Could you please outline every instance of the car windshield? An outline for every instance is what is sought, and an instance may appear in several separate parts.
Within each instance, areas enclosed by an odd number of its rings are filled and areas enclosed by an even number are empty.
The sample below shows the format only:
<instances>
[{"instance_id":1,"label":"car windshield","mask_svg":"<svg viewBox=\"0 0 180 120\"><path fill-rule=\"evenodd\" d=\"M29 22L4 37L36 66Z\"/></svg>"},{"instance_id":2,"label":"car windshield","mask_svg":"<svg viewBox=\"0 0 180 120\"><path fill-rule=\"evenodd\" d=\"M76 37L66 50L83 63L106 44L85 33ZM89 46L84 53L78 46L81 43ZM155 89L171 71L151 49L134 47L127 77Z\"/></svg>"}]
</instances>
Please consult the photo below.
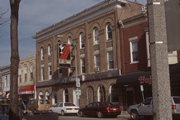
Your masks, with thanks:
<instances>
[{"instance_id":1,"label":"car windshield","mask_svg":"<svg viewBox=\"0 0 180 120\"><path fill-rule=\"evenodd\" d=\"M175 103L180 104L180 98L175 97L174 100Z\"/></svg>"},{"instance_id":2,"label":"car windshield","mask_svg":"<svg viewBox=\"0 0 180 120\"><path fill-rule=\"evenodd\" d=\"M66 103L63 105L68 106L76 106L72 103Z\"/></svg>"}]
</instances>

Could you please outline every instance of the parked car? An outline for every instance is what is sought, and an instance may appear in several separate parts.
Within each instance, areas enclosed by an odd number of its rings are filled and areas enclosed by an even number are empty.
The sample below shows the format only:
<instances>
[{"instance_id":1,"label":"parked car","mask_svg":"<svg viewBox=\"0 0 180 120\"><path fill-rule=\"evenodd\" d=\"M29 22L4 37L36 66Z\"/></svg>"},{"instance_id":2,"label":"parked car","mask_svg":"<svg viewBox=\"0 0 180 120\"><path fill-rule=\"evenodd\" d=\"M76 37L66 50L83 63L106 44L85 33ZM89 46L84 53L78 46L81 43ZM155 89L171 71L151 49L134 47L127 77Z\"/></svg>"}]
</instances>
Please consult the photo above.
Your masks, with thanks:
<instances>
[{"instance_id":1,"label":"parked car","mask_svg":"<svg viewBox=\"0 0 180 120\"><path fill-rule=\"evenodd\" d=\"M104 102L94 102L92 103L91 103L85 106L84 108L80 108L78 114L78 115L82 117L85 116L97 116L99 118L106 117L104 116L118 117L116 116L121 114L121 110L120 106L109 104L108 104Z\"/></svg>"},{"instance_id":2,"label":"parked car","mask_svg":"<svg viewBox=\"0 0 180 120\"><path fill-rule=\"evenodd\" d=\"M153 112L152 105L152 99L151 97L146 99L145 99L143 103L142 101L142 103L130 106L129 105L128 112L130 115L131 120L137 120L141 117L146 116L152 116ZM173 96L172 98L171 96L172 106L172 114L174 118L176 118L180 117L180 96Z\"/></svg>"},{"instance_id":3,"label":"parked car","mask_svg":"<svg viewBox=\"0 0 180 120\"><path fill-rule=\"evenodd\" d=\"M63 115L68 114L77 114L79 109L79 107L70 102L60 102L62 103L58 103L49 108L49 112L50 111Z\"/></svg>"}]
</instances>

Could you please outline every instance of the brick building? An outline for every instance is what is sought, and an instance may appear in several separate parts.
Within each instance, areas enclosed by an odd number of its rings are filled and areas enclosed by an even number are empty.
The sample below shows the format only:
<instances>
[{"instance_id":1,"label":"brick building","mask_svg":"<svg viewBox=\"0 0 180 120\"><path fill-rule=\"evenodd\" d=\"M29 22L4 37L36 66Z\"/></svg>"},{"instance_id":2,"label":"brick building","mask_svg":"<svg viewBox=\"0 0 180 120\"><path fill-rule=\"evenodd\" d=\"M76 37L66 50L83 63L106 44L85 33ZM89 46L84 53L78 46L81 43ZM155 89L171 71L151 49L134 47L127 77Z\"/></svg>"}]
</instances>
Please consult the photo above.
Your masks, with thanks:
<instances>
[{"instance_id":1,"label":"brick building","mask_svg":"<svg viewBox=\"0 0 180 120\"><path fill-rule=\"evenodd\" d=\"M126 79L129 73L134 75L131 76L136 79L142 75L150 76L150 74L145 71L149 71L150 63L150 59L148 45L148 27L145 7L140 4L123 0L111 0L109 1L104 1L83 11L53 25L36 33L34 37L36 40L36 75L37 81L36 85L37 89L37 97L39 101L39 109L47 109L49 105L64 101L68 101L83 106L94 101L103 101L110 102L121 105L125 108L129 105L141 100L133 97L136 93L134 87L127 87L127 82L123 83ZM77 95L76 97L77 91L76 81L78 77L80 80L80 85L81 93L79 100ZM177 63L177 52L173 52L172 57L170 55L170 63ZM133 84L131 81L128 85Z\"/></svg>"}]
</instances>

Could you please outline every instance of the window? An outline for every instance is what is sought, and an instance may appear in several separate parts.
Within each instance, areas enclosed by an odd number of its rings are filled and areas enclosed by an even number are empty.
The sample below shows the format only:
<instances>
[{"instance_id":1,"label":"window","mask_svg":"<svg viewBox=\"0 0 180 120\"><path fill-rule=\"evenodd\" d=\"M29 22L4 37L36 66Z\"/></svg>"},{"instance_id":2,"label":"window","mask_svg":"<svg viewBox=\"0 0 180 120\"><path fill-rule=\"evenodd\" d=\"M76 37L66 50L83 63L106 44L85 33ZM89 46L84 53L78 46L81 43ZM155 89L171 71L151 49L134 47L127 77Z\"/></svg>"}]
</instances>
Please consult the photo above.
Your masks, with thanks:
<instances>
[{"instance_id":1,"label":"window","mask_svg":"<svg viewBox=\"0 0 180 120\"><path fill-rule=\"evenodd\" d=\"M51 45L49 43L48 48L48 56L51 56Z\"/></svg>"},{"instance_id":2,"label":"window","mask_svg":"<svg viewBox=\"0 0 180 120\"><path fill-rule=\"evenodd\" d=\"M114 62L113 55L113 51L108 51L107 54L108 68L109 69L113 69L114 67Z\"/></svg>"},{"instance_id":3,"label":"window","mask_svg":"<svg viewBox=\"0 0 180 120\"><path fill-rule=\"evenodd\" d=\"M22 80L21 75L19 75L19 81L21 84Z\"/></svg>"},{"instance_id":4,"label":"window","mask_svg":"<svg viewBox=\"0 0 180 120\"><path fill-rule=\"evenodd\" d=\"M50 64L48 67L48 76L49 80L52 79L52 66Z\"/></svg>"},{"instance_id":5,"label":"window","mask_svg":"<svg viewBox=\"0 0 180 120\"><path fill-rule=\"evenodd\" d=\"M27 82L27 73L25 73L24 76L24 81Z\"/></svg>"},{"instance_id":6,"label":"window","mask_svg":"<svg viewBox=\"0 0 180 120\"><path fill-rule=\"evenodd\" d=\"M71 37L69 35L68 40L68 44L72 45L73 42Z\"/></svg>"},{"instance_id":7,"label":"window","mask_svg":"<svg viewBox=\"0 0 180 120\"><path fill-rule=\"evenodd\" d=\"M44 70L44 66L41 66L41 80L43 81L45 78Z\"/></svg>"},{"instance_id":8,"label":"window","mask_svg":"<svg viewBox=\"0 0 180 120\"><path fill-rule=\"evenodd\" d=\"M33 72L31 72L30 75L30 81L33 81Z\"/></svg>"},{"instance_id":9,"label":"window","mask_svg":"<svg viewBox=\"0 0 180 120\"><path fill-rule=\"evenodd\" d=\"M131 59L131 63L135 63L138 62L138 48L137 37L133 37L135 38L130 38L130 49Z\"/></svg>"},{"instance_id":10,"label":"window","mask_svg":"<svg viewBox=\"0 0 180 120\"><path fill-rule=\"evenodd\" d=\"M45 102L44 100L45 104L50 104L50 100L49 102L50 98L50 95L48 91L46 91L45 96Z\"/></svg>"},{"instance_id":11,"label":"window","mask_svg":"<svg viewBox=\"0 0 180 120\"><path fill-rule=\"evenodd\" d=\"M96 26L93 30L93 38L94 44L98 44L99 42L99 31L97 27Z\"/></svg>"},{"instance_id":12,"label":"window","mask_svg":"<svg viewBox=\"0 0 180 120\"><path fill-rule=\"evenodd\" d=\"M81 58L80 61L81 69L81 73L85 73L85 58Z\"/></svg>"},{"instance_id":13,"label":"window","mask_svg":"<svg viewBox=\"0 0 180 120\"><path fill-rule=\"evenodd\" d=\"M94 63L95 67L94 65L95 69L95 72L98 72L99 71L100 63L100 55L98 54L94 56Z\"/></svg>"},{"instance_id":14,"label":"window","mask_svg":"<svg viewBox=\"0 0 180 120\"><path fill-rule=\"evenodd\" d=\"M42 92L40 90L39 95L39 100L40 104L43 104L43 101L44 97Z\"/></svg>"},{"instance_id":15,"label":"window","mask_svg":"<svg viewBox=\"0 0 180 120\"><path fill-rule=\"evenodd\" d=\"M79 39L80 41L80 49L81 49L85 47L85 37L84 33L80 33Z\"/></svg>"},{"instance_id":16,"label":"window","mask_svg":"<svg viewBox=\"0 0 180 120\"><path fill-rule=\"evenodd\" d=\"M44 48L42 46L40 52L41 50L41 60L44 60Z\"/></svg>"},{"instance_id":17,"label":"window","mask_svg":"<svg viewBox=\"0 0 180 120\"><path fill-rule=\"evenodd\" d=\"M112 40L112 26L109 22L106 26L106 40Z\"/></svg>"}]
</instances>

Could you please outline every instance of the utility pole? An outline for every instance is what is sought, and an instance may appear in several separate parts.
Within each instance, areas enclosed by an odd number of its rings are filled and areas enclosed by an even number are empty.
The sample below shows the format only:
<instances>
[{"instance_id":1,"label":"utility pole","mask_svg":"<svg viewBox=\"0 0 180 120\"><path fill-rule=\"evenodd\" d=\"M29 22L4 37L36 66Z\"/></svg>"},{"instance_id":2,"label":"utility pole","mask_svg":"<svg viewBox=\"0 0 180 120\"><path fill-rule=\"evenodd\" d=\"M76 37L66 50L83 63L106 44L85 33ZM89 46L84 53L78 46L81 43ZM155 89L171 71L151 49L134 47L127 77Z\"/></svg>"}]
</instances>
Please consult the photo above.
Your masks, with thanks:
<instances>
[{"instance_id":1,"label":"utility pole","mask_svg":"<svg viewBox=\"0 0 180 120\"><path fill-rule=\"evenodd\" d=\"M148 0L148 12L149 22L150 42L151 64L152 79L153 103L153 119L156 120L172 120L171 100L170 85L169 71L168 58L167 38L165 12L165 4L166 0Z\"/></svg>"}]
</instances>

